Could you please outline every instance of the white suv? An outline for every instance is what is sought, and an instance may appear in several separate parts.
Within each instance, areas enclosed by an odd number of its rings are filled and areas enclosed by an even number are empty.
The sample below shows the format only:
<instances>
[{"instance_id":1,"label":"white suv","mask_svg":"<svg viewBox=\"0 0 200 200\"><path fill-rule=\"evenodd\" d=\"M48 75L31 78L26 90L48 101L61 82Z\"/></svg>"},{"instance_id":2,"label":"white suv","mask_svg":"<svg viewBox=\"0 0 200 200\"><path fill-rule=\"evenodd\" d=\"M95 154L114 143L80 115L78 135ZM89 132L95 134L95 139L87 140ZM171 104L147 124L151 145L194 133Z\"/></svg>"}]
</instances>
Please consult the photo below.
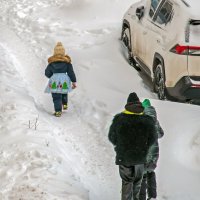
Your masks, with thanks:
<instances>
[{"instance_id":1,"label":"white suv","mask_svg":"<svg viewBox=\"0 0 200 200\"><path fill-rule=\"evenodd\" d=\"M123 20L121 39L127 48L129 55L129 59L132 64L138 63L140 69L141 69L147 73L151 78L153 82L155 92L157 92L159 99L174 98L185 101L200 100L200 0L141 0L131 6L125 14Z\"/></svg>"}]
</instances>

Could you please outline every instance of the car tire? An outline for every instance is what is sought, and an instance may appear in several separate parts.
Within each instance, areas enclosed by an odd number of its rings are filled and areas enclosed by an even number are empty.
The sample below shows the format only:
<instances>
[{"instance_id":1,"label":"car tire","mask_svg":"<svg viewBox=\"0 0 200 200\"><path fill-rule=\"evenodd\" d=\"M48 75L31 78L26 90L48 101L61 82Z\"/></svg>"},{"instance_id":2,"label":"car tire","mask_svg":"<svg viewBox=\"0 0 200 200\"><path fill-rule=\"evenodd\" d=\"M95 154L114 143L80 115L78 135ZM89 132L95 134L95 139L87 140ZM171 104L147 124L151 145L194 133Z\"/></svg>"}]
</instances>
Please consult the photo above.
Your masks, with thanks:
<instances>
[{"instance_id":1,"label":"car tire","mask_svg":"<svg viewBox=\"0 0 200 200\"><path fill-rule=\"evenodd\" d=\"M161 100L165 100L166 98L166 92L165 79L164 68L162 64L161 63L157 64L157 65L154 72L154 80L153 84L154 86L154 90L157 94L159 99Z\"/></svg>"},{"instance_id":2,"label":"car tire","mask_svg":"<svg viewBox=\"0 0 200 200\"><path fill-rule=\"evenodd\" d=\"M131 50L130 45L131 47L131 43L130 39L131 41L130 36L130 29L127 27L123 27L122 30L121 39L122 41L129 51Z\"/></svg>"},{"instance_id":3,"label":"car tire","mask_svg":"<svg viewBox=\"0 0 200 200\"><path fill-rule=\"evenodd\" d=\"M131 56L131 44L130 33L130 29L127 27L123 27L121 37L121 39L123 43L127 49L128 57L127 55L128 61Z\"/></svg>"},{"instance_id":4,"label":"car tire","mask_svg":"<svg viewBox=\"0 0 200 200\"><path fill-rule=\"evenodd\" d=\"M137 65L136 61L135 60L132 56L131 44L131 40L130 29L128 27L124 27L122 30L121 39L127 49L127 53L126 57L130 65L134 67L137 71L140 71L140 69Z\"/></svg>"}]
</instances>

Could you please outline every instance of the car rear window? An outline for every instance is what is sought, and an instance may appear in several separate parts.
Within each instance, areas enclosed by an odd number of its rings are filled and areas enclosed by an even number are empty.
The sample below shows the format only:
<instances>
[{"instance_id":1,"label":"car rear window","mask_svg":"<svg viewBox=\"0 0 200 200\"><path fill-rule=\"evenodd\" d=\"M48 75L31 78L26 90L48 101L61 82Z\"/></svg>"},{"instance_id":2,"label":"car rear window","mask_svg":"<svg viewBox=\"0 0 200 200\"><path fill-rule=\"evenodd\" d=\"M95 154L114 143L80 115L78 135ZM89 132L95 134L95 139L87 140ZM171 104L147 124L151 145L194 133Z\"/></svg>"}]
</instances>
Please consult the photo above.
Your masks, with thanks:
<instances>
[{"instance_id":1,"label":"car rear window","mask_svg":"<svg viewBox=\"0 0 200 200\"><path fill-rule=\"evenodd\" d=\"M189 54L192 55L200 55L200 20L190 20L189 23L189 28L188 35L185 37L189 37L187 38L187 42L189 42L189 46L191 46L195 48L190 48L190 50Z\"/></svg>"}]
</instances>

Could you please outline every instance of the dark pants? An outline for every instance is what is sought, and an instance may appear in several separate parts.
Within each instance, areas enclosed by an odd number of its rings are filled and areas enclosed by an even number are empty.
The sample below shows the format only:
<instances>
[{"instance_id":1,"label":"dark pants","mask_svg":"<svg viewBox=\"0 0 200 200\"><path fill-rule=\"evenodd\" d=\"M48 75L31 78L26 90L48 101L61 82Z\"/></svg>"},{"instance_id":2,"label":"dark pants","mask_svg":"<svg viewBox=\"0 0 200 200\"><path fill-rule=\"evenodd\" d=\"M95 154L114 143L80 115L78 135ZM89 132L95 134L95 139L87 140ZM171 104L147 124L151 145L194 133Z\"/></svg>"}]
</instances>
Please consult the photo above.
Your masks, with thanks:
<instances>
[{"instance_id":1,"label":"dark pants","mask_svg":"<svg viewBox=\"0 0 200 200\"><path fill-rule=\"evenodd\" d=\"M144 172L144 165L142 164L140 165L136 165L128 167L126 166L120 165L119 168L119 172L122 179L122 191L121 200L132 200L133 197L133 200L139 200L139 196L140 190L141 185Z\"/></svg>"},{"instance_id":2,"label":"dark pants","mask_svg":"<svg viewBox=\"0 0 200 200\"><path fill-rule=\"evenodd\" d=\"M157 191L156 176L154 171L150 171L152 172L146 172L143 177L142 184L140 192L140 198L138 199L142 200L146 200L146 189L147 191L149 200L151 198L156 198L157 196Z\"/></svg>"},{"instance_id":3,"label":"dark pants","mask_svg":"<svg viewBox=\"0 0 200 200\"><path fill-rule=\"evenodd\" d=\"M53 102L54 104L54 108L56 112L61 111L62 111L62 106L63 104L67 104L68 102L68 94L54 93L52 93Z\"/></svg>"}]
</instances>

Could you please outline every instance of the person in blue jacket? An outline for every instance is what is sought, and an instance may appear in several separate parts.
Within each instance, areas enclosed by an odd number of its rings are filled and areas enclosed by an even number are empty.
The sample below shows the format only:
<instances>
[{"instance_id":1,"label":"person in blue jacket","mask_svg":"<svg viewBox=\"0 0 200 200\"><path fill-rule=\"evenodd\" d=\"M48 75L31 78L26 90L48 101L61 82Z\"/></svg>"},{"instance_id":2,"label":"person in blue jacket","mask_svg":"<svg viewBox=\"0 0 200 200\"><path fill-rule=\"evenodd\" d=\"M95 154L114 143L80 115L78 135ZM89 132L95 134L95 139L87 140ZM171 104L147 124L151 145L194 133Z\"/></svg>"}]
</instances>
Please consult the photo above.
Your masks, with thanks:
<instances>
[{"instance_id":1,"label":"person in blue jacket","mask_svg":"<svg viewBox=\"0 0 200 200\"><path fill-rule=\"evenodd\" d=\"M54 53L53 56L49 57L48 60L48 65L45 70L45 76L50 79L49 80L48 84L45 90L45 92L53 94L52 95L55 111L54 115L57 117L60 117L62 113L62 106L64 110L67 110L68 106L68 92L69 92L77 87L76 81L76 77L71 62L71 58L67 55L65 53L65 49L62 44L61 42L58 42L54 49Z\"/></svg>"}]
</instances>

